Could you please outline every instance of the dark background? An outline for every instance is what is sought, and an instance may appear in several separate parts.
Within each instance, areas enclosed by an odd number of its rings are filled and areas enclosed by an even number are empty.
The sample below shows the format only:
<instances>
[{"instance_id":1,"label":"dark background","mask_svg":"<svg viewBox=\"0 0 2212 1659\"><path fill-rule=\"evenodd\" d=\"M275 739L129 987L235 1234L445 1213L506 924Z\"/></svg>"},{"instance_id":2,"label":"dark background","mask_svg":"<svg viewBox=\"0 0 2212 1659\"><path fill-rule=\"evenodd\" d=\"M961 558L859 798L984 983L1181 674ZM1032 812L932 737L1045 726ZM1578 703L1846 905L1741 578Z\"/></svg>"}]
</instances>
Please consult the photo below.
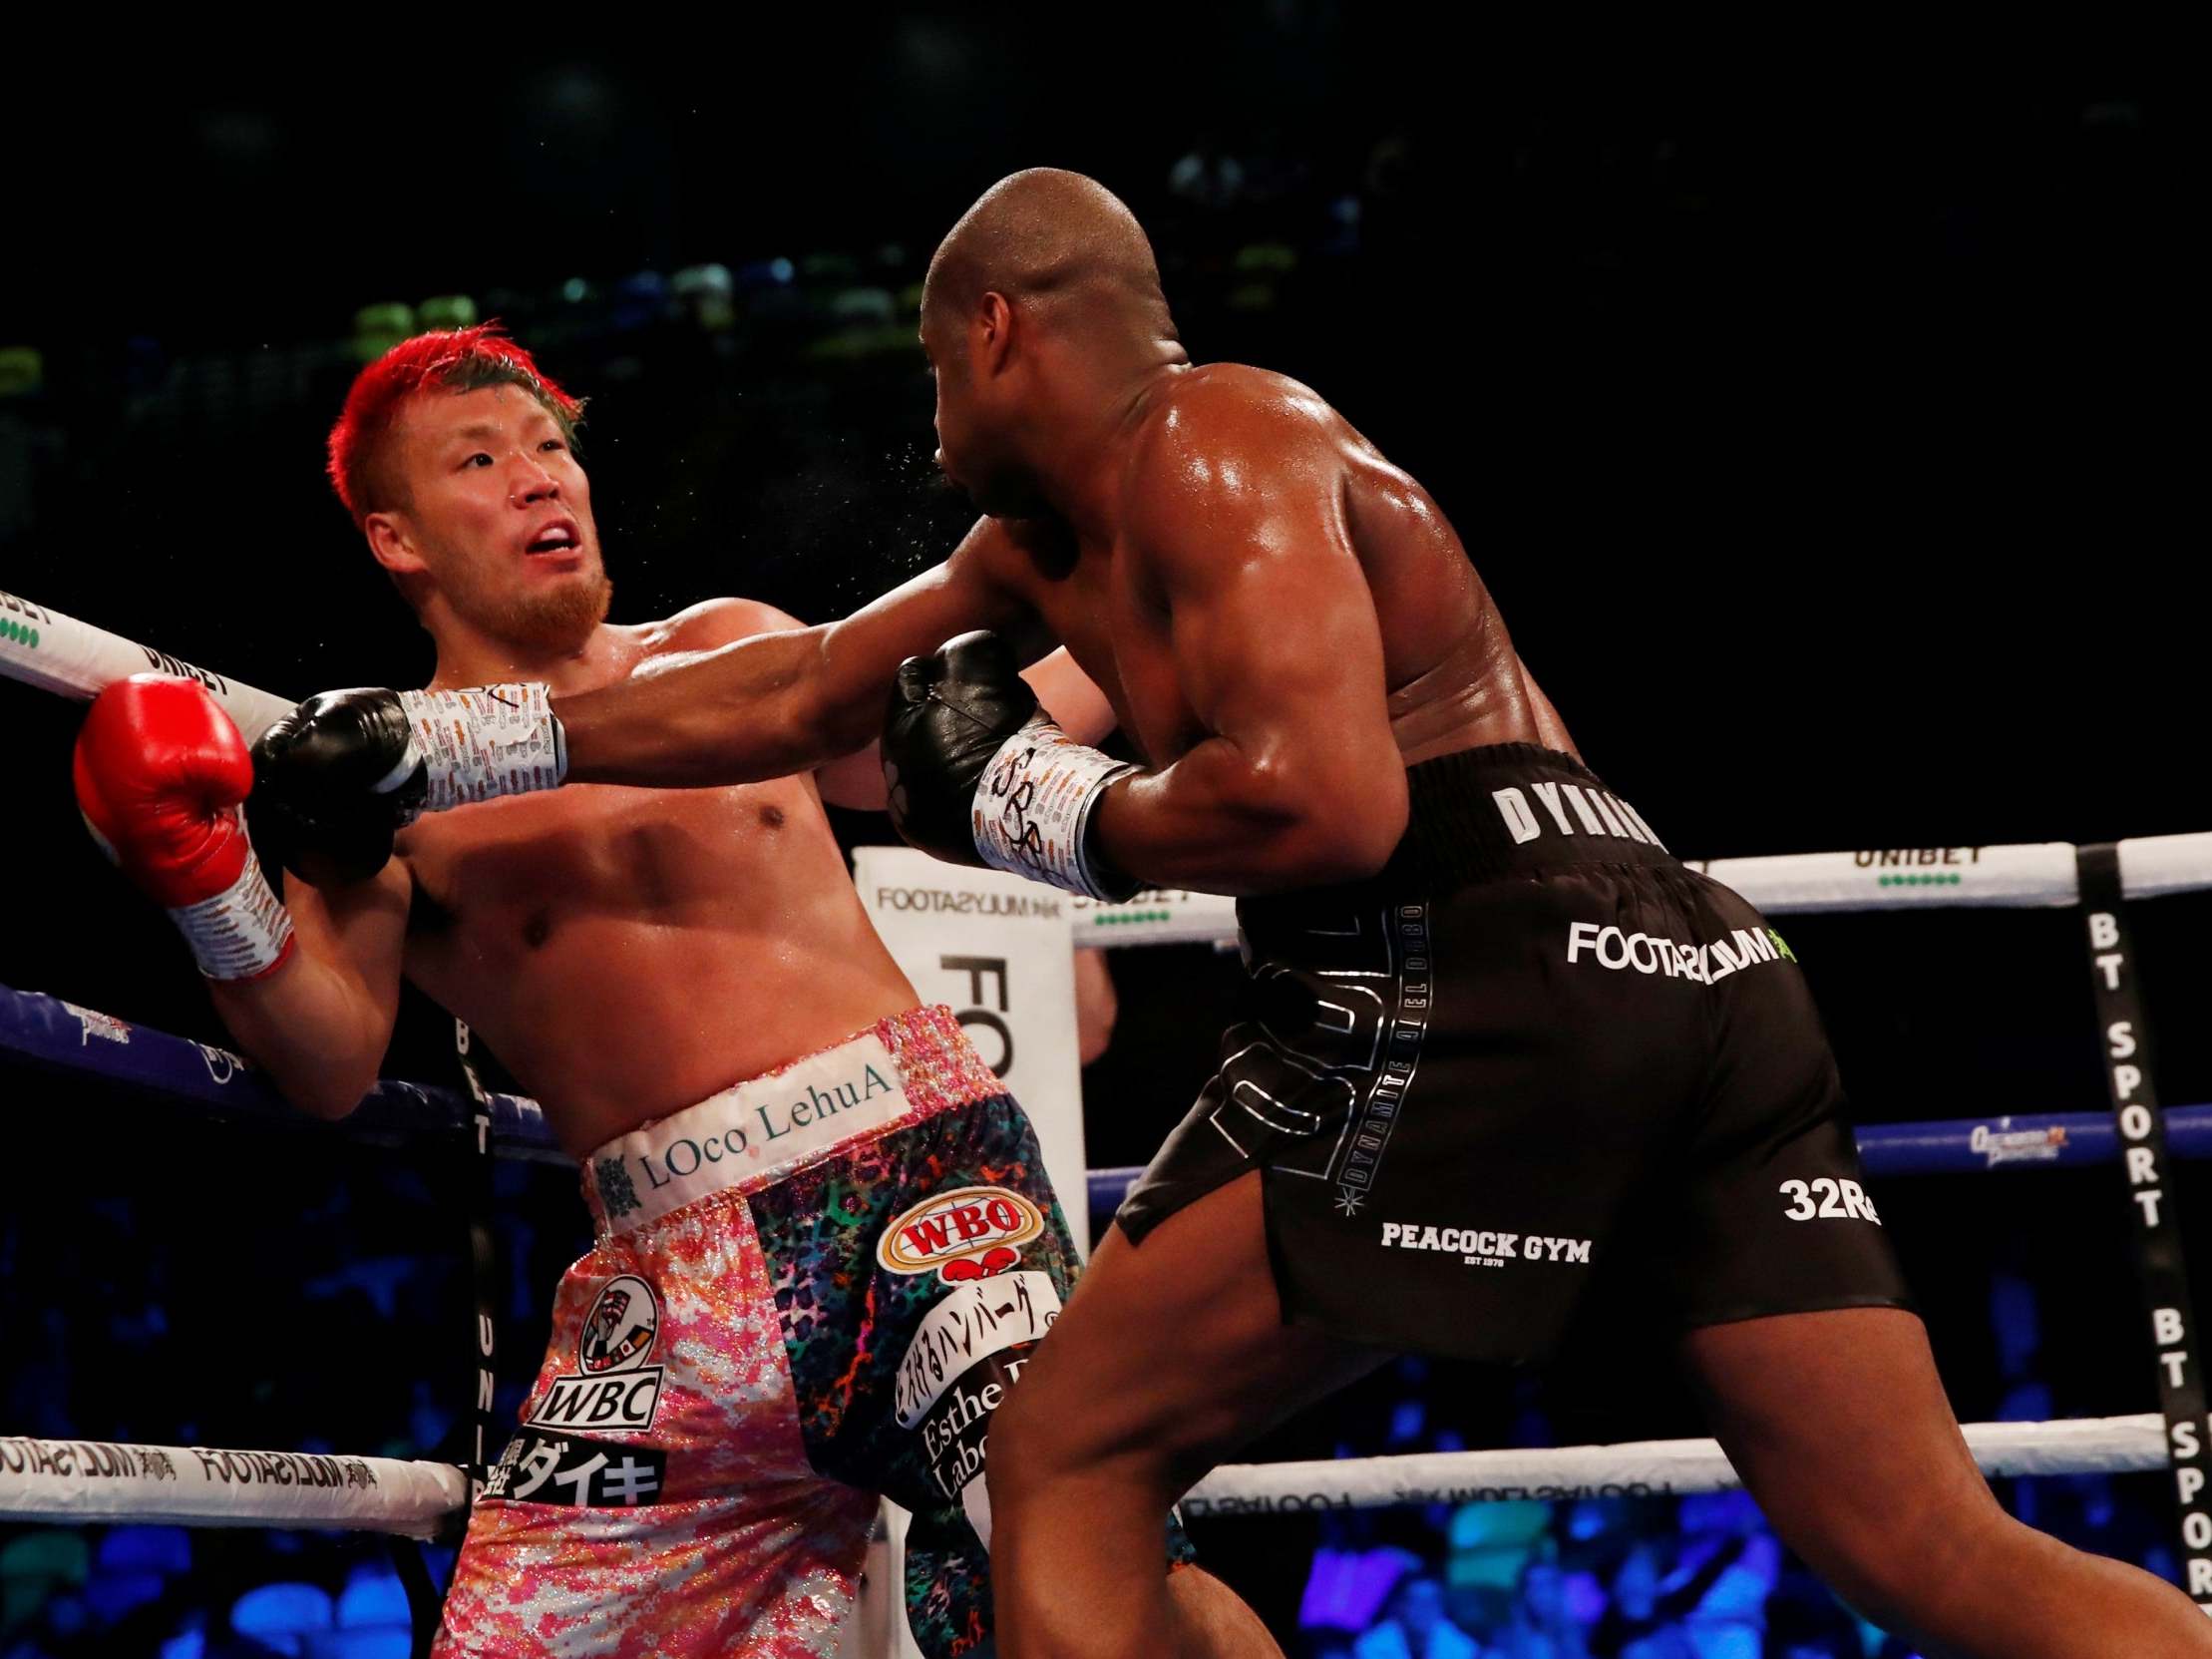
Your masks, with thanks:
<instances>
[{"instance_id":1,"label":"dark background","mask_svg":"<svg viewBox=\"0 0 2212 1659\"><path fill-rule=\"evenodd\" d=\"M2105 838L2212 828L2192 749L2198 683L2194 409L2202 377L2202 104L2155 41L2117 51L2079 37L1938 55L1925 41L1588 43L1545 49L1357 6L1285 2L1098 16L1051 39L1011 8L690 38L649 55L413 41L344 56L269 48L216 62L24 60L0 133L16 165L0 281L0 343L40 353L39 384L0 398L0 586L277 692L422 679L430 652L320 478L322 439L352 372L359 307L467 293L591 402L584 443L621 621L736 592L824 620L943 556L967 514L930 481L928 397L907 295L941 229L1004 171L1046 163L1095 173L1146 220L1193 357L1253 360L1309 381L1441 501L1590 762L1685 855ZM434 1188L392 1154L182 1122L155 1106L61 1097L33 1074L0 1068L0 1095L24 1142L0 1215L9 1432L428 1452L442 1433L461 1280L414 1283L395 1307L309 1302L329 1339L297 1340L301 1277L458 1238ZM2102 1105L2084 967L2070 913L1800 919L1786 929L1820 995L1863 1117L1896 1119ZM1923 1293L1962 1417L1995 1412L2005 1379L1988 1321L1993 1274L2038 1282L2051 1410L2102 1414L2152 1406L2117 1175L1888 1182L1883 1207ZM85 841L66 787L72 706L0 684L13 864L0 981L215 1040L182 945ZM1381 1448L1378 1420L1410 1390L1467 1445L1694 1432L1660 1360L1597 1326L1549 1384L1453 1371L1390 1377L1257 1451L1263 1457ZM1087 1078L1094 1165L1145 1157L1205 1072L1234 961L1178 949L1117 960L1125 1014L1114 1051ZM2196 939L2212 902L2174 898L2140 910L2167 1102L2212 1096ZM539 1305L582 1221L559 1176L512 1170L518 1316ZM1273 1613L1294 1602L1310 1521L1214 1522L1201 1546ZM1243 164L1239 200L1200 206L1169 190L1171 168L1201 145ZM444 1025L415 1009L389 1070L452 1082ZM728 325L710 327L664 278L710 260L735 273ZM519 1383L542 1331L520 1317L504 1351ZM156 1334L117 1335L118 1305L155 1309ZM2166 1523L2153 1479L2129 1487L2151 1530Z\"/></svg>"}]
</instances>

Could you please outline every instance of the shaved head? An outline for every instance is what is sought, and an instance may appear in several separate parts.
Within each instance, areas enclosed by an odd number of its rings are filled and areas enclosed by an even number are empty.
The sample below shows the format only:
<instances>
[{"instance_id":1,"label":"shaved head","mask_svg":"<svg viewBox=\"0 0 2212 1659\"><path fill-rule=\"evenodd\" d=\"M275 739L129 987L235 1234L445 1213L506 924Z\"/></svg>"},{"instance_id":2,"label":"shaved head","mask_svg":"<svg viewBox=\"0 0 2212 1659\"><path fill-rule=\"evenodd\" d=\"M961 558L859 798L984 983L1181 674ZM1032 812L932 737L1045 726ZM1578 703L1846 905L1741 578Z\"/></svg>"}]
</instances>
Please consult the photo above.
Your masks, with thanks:
<instances>
[{"instance_id":1,"label":"shaved head","mask_svg":"<svg viewBox=\"0 0 2212 1659\"><path fill-rule=\"evenodd\" d=\"M989 189L946 234L930 262L922 303L921 340L934 379L938 464L946 479L991 517L1025 518L1050 509L1053 488L1097 453L1107 431L1141 400L1160 374L1189 364L1165 300L1151 244L1127 206L1097 182L1072 172L1036 168L1011 175Z\"/></svg>"},{"instance_id":2,"label":"shaved head","mask_svg":"<svg viewBox=\"0 0 2212 1659\"><path fill-rule=\"evenodd\" d=\"M960 315L988 292L998 292L1056 325L1065 313L1093 322L1117 315L1158 338L1176 338L1150 241L1127 206L1093 179L1067 171L1039 168L1012 174L986 191L944 237L931 260L924 287L923 314Z\"/></svg>"}]
</instances>

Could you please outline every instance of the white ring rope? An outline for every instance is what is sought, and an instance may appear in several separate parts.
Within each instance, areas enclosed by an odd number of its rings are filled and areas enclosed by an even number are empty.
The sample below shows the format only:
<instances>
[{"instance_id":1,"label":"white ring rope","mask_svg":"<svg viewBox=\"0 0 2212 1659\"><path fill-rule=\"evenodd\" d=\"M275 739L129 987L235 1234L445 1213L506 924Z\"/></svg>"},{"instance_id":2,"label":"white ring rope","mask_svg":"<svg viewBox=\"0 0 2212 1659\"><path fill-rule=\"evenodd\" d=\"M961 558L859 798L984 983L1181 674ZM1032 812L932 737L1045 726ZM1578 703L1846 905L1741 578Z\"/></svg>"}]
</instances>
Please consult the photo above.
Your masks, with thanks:
<instances>
[{"instance_id":1,"label":"white ring rope","mask_svg":"<svg viewBox=\"0 0 2212 1659\"><path fill-rule=\"evenodd\" d=\"M1892 848L1687 862L1770 914L1966 906L2034 908L2070 906L2079 898L2073 845L2061 841L2036 844ZM249 743L294 705L280 698L13 596L0 593L0 674L67 695L89 698L113 680L151 668L199 679L223 702ZM1152 890L1121 906L1076 899L1068 903L1076 944L1090 946L1235 942L1234 901L1218 895ZM2123 839L2117 845L2124 894L2133 900L2212 887L2212 832Z\"/></svg>"},{"instance_id":2,"label":"white ring rope","mask_svg":"<svg viewBox=\"0 0 2212 1659\"><path fill-rule=\"evenodd\" d=\"M1696 1493L1736 1489L1742 1482L1713 1439L1693 1439L1566 1448L1423 1453L1316 1461L1222 1465L1201 1481L1183 1501L1187 1512L1199 1515L1524 1499L1572 1499L1589 1496ZM2164 1421L2155 1413L2115 1418L1965 1425L1962 1430L1983 1473L1993 1477L2143 1471L2167 1467Z\"/></svg>"},{"instance_id":3,"label":"white ring rope","mask_svg":"<svg viewBox=\"0 0 2212 1659\"><path fill-rule=\"evenodd\" d=\"M462 1469L424 1460L39 1440L0 1437L0 1520L81 1523L159 1521L197 1526L273 1525L371 1530L428 1539L462 1511L469 1490ZM1523 1499L1568 1500L1589 1496L1680 1494L1734 1489L1741 1483L1714 1441L1693 1439L1543 1450L1483 1451L1219 1466L1184 1497L1184 1511L1199 1516ZM1965 1437L1984 1474L1995 1477L2147 1471L2166 1468L2165 1427L2158 1414L2116 1418L1966 1425Z\"/></svg>"},{"instance_id":4,"label":"white ring rope","mask_svg":"<svg viewBox=\"0 0 2212 1659\"><path fill-rule=\"evenodd\" d=\"M1768 915L1961 907L2061 908L2079 900L2074 846L2067 842L2031 844L1874 849L1683 862L1723 883ZM1123 905L1102 905L1078 898L1070 902L1077 945L1098 947L1198 943L1233 944L1237 936L1234 901L1214 894L1153 890ZM2124 895L2132 900L2212 888L2212 831L2125 839L2117 843Z\"/></svg>"},{"instance_id":5,"label":"white ring rope","mask_svg":"<svg viewBox=\"0 0 2212 1659\"><path fill-rule=\"evenodd\" d=\"M463 1470L444 1463L365 1456L151 1446L0 1437L0 1519L77 1523L159 1520L194 1526L267 1525L359 1529L431 1539L465 1506L469 1488Z\"/></svg>"},{"instance_id":6,"label":"white ring rope","mask_svg":"<svg viewBox=\"0 0 2212 1659\"><path fill-rule=\"evenodd\" d=\"M197 680L218 699L249 743L296 705L292 702L8 594L0 593L0 674L64 695L90 700L109 684L139 672L164 672Z\"/></svg>"}]
</instances>

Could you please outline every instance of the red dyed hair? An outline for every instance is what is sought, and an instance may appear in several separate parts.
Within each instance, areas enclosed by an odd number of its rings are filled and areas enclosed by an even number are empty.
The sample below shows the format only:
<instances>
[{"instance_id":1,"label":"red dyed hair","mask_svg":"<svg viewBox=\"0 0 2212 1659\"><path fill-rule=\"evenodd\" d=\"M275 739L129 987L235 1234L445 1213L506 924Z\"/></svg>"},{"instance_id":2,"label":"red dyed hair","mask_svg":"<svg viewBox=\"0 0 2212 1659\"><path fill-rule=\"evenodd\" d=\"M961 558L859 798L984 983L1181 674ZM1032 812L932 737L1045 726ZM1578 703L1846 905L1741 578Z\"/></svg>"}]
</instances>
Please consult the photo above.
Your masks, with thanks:
<instances>
[{"instance_id":1,"label":"red dyed hair","mask_svg":"<svg viewBox=\"0 0 2212 1659\"><path fill-rule=\"evenodd\" d=\"M462 329L427 332L402 342L365 367L356 378L328 439L328 475L338 496L357 524L386 504L394 490L381 470L382 449L400 409L409 398L433 390L464 392L501 384L521 386L542 404L571 444L584 405L542 372L529 351L509 338L496 320Z\"/></svg>"}]
</instances>

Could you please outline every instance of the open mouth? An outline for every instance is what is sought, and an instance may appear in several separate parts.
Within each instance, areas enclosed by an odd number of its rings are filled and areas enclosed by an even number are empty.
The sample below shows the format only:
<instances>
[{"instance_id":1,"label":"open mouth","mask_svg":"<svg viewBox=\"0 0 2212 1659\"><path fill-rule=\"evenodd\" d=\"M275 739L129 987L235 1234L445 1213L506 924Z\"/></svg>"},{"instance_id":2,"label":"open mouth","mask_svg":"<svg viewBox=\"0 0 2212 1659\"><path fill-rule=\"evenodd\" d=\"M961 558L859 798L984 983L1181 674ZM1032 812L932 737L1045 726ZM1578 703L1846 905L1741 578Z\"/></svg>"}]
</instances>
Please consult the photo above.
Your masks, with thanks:
<instances>
[{"instance_id":1,"label":"open mouth","mask_svg":"<svg viewBox=\"0 0 2212 1659\"><path fill-rule=\"evenodd\" d=\"M526 544L526 553L533 556L554 556L573 553L580 550L580 535L578 529L572 522L560 521L546 527L535 537Z\"/></svg>"}]
</instances>

